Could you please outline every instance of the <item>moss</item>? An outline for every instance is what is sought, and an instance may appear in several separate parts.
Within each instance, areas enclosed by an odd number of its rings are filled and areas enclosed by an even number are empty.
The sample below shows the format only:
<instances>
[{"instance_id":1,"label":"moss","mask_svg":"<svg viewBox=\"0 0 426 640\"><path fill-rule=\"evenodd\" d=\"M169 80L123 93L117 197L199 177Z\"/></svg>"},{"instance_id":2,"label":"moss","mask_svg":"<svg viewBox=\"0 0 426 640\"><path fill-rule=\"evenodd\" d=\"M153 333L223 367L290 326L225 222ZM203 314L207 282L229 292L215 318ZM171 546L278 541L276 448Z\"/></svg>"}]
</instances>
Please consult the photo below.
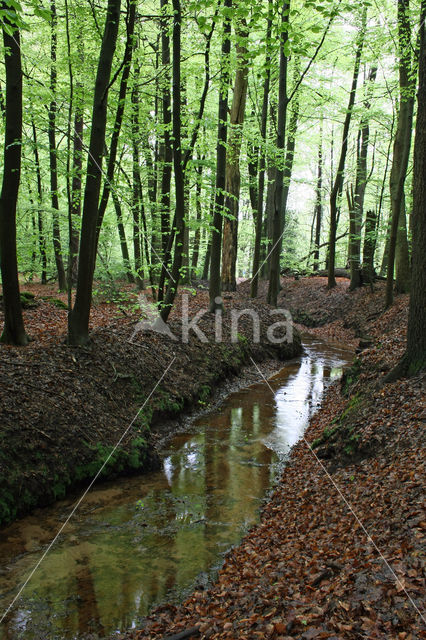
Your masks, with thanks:
<instances>
[{"instance_id":1,"label":"moss","mask_svg":"<svg viewBox=\"0 0 426 640\"><path fill-rule=\"evenodd\" d=\"M355 358L351 367L347 369L343 374L341 381L341 387L343 395L349 395L351 386L358 380L361 372L361 361L359 358Z\"/></svg>"},{"instance_id":2,"label":"moss","mask_svg":"<svg viewBox=\"0 0 426 640\"><path fill-rule=\"evenodd\" d=\"M49 296L42 296L41 299L52 304L56 307L61 309L68 310L68 308L67 304L63 301L61 299Z\"/></svg>"}]
</instances>

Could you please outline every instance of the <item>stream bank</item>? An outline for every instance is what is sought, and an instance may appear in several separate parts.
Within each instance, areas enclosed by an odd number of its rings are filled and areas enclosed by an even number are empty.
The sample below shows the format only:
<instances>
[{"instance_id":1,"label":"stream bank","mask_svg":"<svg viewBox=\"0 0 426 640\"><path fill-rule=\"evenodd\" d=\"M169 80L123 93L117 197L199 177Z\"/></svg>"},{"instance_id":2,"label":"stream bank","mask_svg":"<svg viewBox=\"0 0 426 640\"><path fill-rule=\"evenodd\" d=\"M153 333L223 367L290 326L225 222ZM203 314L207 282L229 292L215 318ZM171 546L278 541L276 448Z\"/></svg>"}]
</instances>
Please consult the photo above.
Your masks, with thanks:
<instances>
[{"instance_id":1,"label":"stream bank","mask_svg":"<svg viewBox=\"0 0 426 640\"><path fill-rule=\"evenodd\" d=\"M259 320L259 341L253 331L253 319L248 313L239 319L236 340L231 341L231 320L229 312L224 314L221 343L215 343L216 330L214 318L208 313L197 323L207 342L202 341L190 331L187 342L150 330L137 331L138 315L126 316L92 332L90 346L83 348L73 348L60 343L38 345L35 341L25 348L0 346L0 404L2 411L0 430L0 525L5 524L39 506L45 506L89 483L108 458L99 480L157 469L160 463L154 446L159 436L155 434L156 427L167 422L167 429L174 428L167 421L183 413L203 409L226 381L238 375L252 360L271 366L271 360L285 360L299 355L302 350L300 336L294 329L292 341L272 344L267 336L267 329L278 320L271 315L268 305L243 302L232 307L243 312L249 307ZM172 333L181 337L184 327L177 308L169 327ZM43 314L48 302L36 299L37 304L28 314ZM114 448L126 427L134 421L118 448ZM67 312L55 306L55 313Z\"/></svg>"},{"instance_id":2,"label":"stream bank","mask_svg":"<svg viewBox=\"0 0 426 640\"><path fill-rule=\"evenodd\" d=\"M157 640L195 628L189 637L204 640L291 640L419 640L424 637L424 553L426 522L423 502L425 481L425 379L423 375L385 385L384 378L404 352L408 296L398 296L392 308L384 312L383 288L380 284L371 296L365 288L351 295L341 282L330 295L325 280L305 280L282 290L292 309L301 308L303 298L307 314L326 307L331 298L334 302L331 321L310 331L325 338L349 335L357 345L362 331L368 334L372 344L360 353L354 367L348 371L342 382L331 387L322 408L313 417L305 438L296 445L274 493L262 513L260 524L252 528L240 545L229 553L215 583L207 590L198 588L178 607L172 603L154 610L139 629L129 631L119 637L134 640ZM349 307L350 317L342 312Z\"/></svg>"},{"instance_id":3,"label":"stream bank","mask_svg":"<svg viewBox=\"0 0 426 640\"><path fill-rule=\"evenodd\" d=\"M287 460L290 449L302 435L311 417L321 402L325 390L352 361L352 352L318 340L303 338L304 354L287 362L266 384L257 375L255 383L230 394L218 404L184 425L184 430L170 438L160 450L162 468L155 472L107 482L92 489L71 519L0 627L0 640L49 640L104 637L116 630L138 625L142 617L162 601L180 602L196 585L205 587L212 581L228 549L239 542L249 527L258 521L259 511ZM72 509L73 501L68 499L43 508L3 529L0 547L0 611L8 606L29 573Z\"/></svg>"}]
</instances>

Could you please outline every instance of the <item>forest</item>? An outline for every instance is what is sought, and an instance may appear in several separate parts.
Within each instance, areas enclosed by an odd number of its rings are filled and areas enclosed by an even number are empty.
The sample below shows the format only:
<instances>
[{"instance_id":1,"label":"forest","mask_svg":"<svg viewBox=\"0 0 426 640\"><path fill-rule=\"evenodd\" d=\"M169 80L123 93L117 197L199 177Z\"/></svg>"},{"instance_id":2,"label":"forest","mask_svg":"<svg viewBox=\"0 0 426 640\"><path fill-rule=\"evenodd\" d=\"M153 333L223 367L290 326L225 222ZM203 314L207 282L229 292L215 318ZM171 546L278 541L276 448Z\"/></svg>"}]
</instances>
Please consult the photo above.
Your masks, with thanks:
<instances>
[{"instance_id":1,"label":"forest","mask_svg":"<svg viewBox=\"0 0 426 640\"><path fill-rule=\"evenodd\" d=\"M419 640L422 636L424 583L420 559L426 519L420 505L424 474L426 331L426 0L64 0L0 0L0 154L2 158L0 202L0 640L46 638L201 639L316 638Z\"/></svg>"}]
</instances>

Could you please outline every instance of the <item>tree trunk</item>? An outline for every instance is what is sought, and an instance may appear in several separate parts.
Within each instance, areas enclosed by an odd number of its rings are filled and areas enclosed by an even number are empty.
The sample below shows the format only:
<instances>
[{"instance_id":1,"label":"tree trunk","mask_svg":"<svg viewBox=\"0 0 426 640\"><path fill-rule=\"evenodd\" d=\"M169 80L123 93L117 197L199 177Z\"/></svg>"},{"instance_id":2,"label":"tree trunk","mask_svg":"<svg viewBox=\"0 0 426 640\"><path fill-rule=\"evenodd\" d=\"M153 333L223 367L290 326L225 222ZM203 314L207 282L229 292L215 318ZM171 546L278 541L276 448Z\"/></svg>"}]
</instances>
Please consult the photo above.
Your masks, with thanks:
<instances>
[{"instance_id":1,"label":"tree trunk","mask_svg":"<svg viewBox=\"0 0 426 640\"><path fill-rule=\"evenodd\" d=\"M389 240L386 293L385 305L387 309L393 302L394 268L398 228L400 222L401 210L404 194L404 189L409 157L411 142L416 79L414 73L415 63L413 59L411 37L411 28L409 14L409 0L398 0L399 83L400 89L400 101L396 132L393 150L393 158L390 179L391 211L391 226Z\"/></svg>"},{"instance_id":2,"label":"tree trunk","mask_svg":"<svg viewBox=\"0 0 426 640\"><path fill-rule=\"evenodd\" d=\"M222 255L222 289L226 291L236 291L236 268L238 237L238 226L240 183L240 171L239 162L242 138L248 82L247 47L248 30L245 24L237 29L238 40L236 45L237 65L229 125L229 139L226 158L225 195L225 206L226 216L223 222Z\"/></svg>"},{"instance_id":3,"label":"tree trunk","mask_svg":"<svg viewBox=\"0 0 426 640\"><path fill-rule=\"evenodd\" d=\"M258 196L256 209L255 226L255 236L252 273L251 290L250 294L253 299L258 296L258 285L260 266L263 212L265 178L266 152L265 148L267 128L271 70L270 66L271 60L271 43L272 17L272 0L268 1L268 18L266 36L265 77L263 88L263 94L260 133L261 139L259 165L258 170L259 175L258 182Z\"/></svg>"},{"instance_id":4,"label":"tree trunk","mask_svg":"<svg viewBox=\"0 0 426 640\"><path fill-rule=\"evenodd\" d=\"M20 39L19 30L8 20L7 16L3 16L3 21L9 32L3 29L4 58L6 81L5 127L3 178L0 199L0 262L3 290L4 326L0 341L7 344L25 345L29 342L24 327L20 297L16 245L16 210L20 179L21 161L22 127L22 77Z\"/></svg>"},{"instance_id":5,"label":"tree trunk","mask_svg":"<svg viewBox=\"0 0 426 640\"><path fill-rule=\"evenodd\" d=\"M426 369L426 254L425 250L426 242L426 100L426 35L425 31L426 9L426 0L422 0L421 7L419 69L418 103L414 152L413 199L412 226L412 284L410 298L406 351L403 357L396 367L387 377L388 382L404 375L416 375Z\"/></svg>"},{"instance_id":6,"label":"tree trunk","mask_svg":"<svg viewBox=\"0 0 426 640\"><path fill-rule=\"evenodd\" d=\"M377 234L376 229L376 220L377 216L375 210L367 210L364 235L363 255L362 274L363 282L372 285L376 277L374 266L374 257L376 242L376 238Z\"/></svg>"},{"instance_id":7,"label":"tree trunk","mask_svg":"<svg viewBox=\"0 0 426 640\"><path fill-rule=\"evenodd\" d=\"M367 79L365 83L366 87L366 98L364 104L364 112L361 121L357 145L357 159L355 189L353 200L353 232L349 237L349 260L351 277L350 290L354 290L362 285L361 256L361 235L364 205L365 193L367 181L367 158L370 132L369 125L369 116L371 92L377 75L377 67L373 66L370 71Z\"/></svg>"},{"instance_id":8,"label":"tree trunk","mask_svg":"<svg viewBox=\"0 0 426 640\"><path fill-rule=\"evenodd\" d=\"M348 145L348 137L350 124L354 105L363 44L365 35L366 17L366 9L364 5L361 30L359 34L355 58L355 62L351 88L349 97L349 101L344 122L340 157L335 178L330 197L330 222L329 235L328 258L328 288L330 289L336 286L335 273L335 259L338 213L338 202L341 196L343 187L345 164Z\"/></svg>"},{"instance_id":9,"label":"tree trunk","mask_svg":"<svg viewBox=\"0 0 426 640\"><path fill-rule=\"evenodd\" d=\"M267 300L270 305L277 306L277 301L280 283L280 243L282 231L282 213L284 178L284 154L287 108L288 104L287 89L287 80L288 58L286 54L286 49L288 38L290 2L284 2L282 6L282 26L280 46L280 59L279 76L278 119L277 138L276 145L279 156L279 165L275 171L275 183L273 203L273 222L272 245L270 262L269 283Z\"/></svg>"},{"instance_id":10,"label":"tree trunk","mask_svg":"<svg viewBox=\"0 0 426 640\"><path fill-rule=\"evenodd\" d=\"M141 215L143 207L143 196L139 165L139 141L140 137L139 114L139 98L138 87L140 71L139 73L139 65L135 65L134 74L134 82L131 97L132 108L131 121L132 153L133 157L132 164L132 205L133 227L133 249L134 259L135 281L138 289L143 291L144 285L143 260L142 242Z\"/></svg>"},{"instance_id":11,"label":"tree trunk","mask_svg":"<svg viewBox=\"0 0 426 640\"><path fill-rule=\"evenodd\" d=\"M323 209L322 200L323 162L323 150L322 146L323 142L323 117L321 114L320 129L320 139L318 149L318 163L316 189L315 220L315 235L314 244L315 248L313 256L313 270L317 271L319 267L320 249L319 251L320 243L321 229Z\"/></svg>"},{"instance_id":12,"label":"tree trunk","mask_svg":"<svg viewBox=\"0 0 426 640\"><path fill-rule=\"evenodd\" d=\"M61 291L67 290L67 284L62 252L60 232L58 191L57 164L56 131L56 113L57 109L56 96L57 74L56 63L57 41L57 17L55 0L51 0L50 6L51 16L51 59L50 82L50 89L51 99L48 112L48 127L49 149L51 202L53 221L53 243L55 260L58 278L58 286Z\"/></svg>"},{"instance_id":13,"label":"tree trunk","mask_svg":"<svg viewBox=\"0 0 426 640\"><path fill-rule=\"evenodd\" d=\"M175 214L176 236L172 270L162 308L160 313L162 320L166 322L171 311L176 294L181 274L183 248L185 237L185 179L182 161L181 118L181 23L182 20L180 0L173 0L173 106L172 110L173 132L173 160L175 183Z\"/></svg>"},{"instance_id":14,"label":"tree trunk","mask_svg":"<svg viewBox=\"0 0 426 640\"><path fill-rule=\"evenodd\" d=\"M397 293L408 293L410 288L410 282L411 278L410 269L410 262L408 241L407 232L407 225L405 199L405 194L403 194L400 209L399 221L397 234L397 238L395 252L395 270L396 274L395 279L395 288Z\"/></svg>"},{"instance_id":15,"label":"tree trunk","mask_svg":"<svg viewBox=\"0 0 426 640\"><path fill-rule=\"evenodd\" d=\"M31 121L34 145L34 155L36 174L38 201L38 238L41 261L41 284L47 284L47 253L46 240L43 225L43 209L42 211L43 194L41 174L39 154L38 151L37 134L33 117L31 117Z\"/></svg>"},{"instance_id":16,"label":"tree trunk","mask_svg":"<svg viewBox=\"0 0 426 640\"><path fill-rule=\"evenodd\" d=\"M124 268L125 268L127 279L130 284L133 284L135 281L132 271L127 242L124 224L123 223L122 211L120 202L116 193L113 189L111 193L115 209L117 220L117 228L119 236L120 242L120 247L122 255Z\"/></svg>"},{"instance_id":17,"label":"tree trunk","mask_svg":"<svg viewBox=\"0 0 426 640\"><path fill-rule=\"evenodd\" d=\"M120 84L116 114L112 133L106 174L98 211L97 242L98 242L103 219L107 206L112 186L116 161L119 138L122 125L127 93L128 82L133 52L135 44L134 39L134 34L136 11L136 2L133 0L128 3L128 13L126 23L126 42L122 65L123 69Z\"/></svg>"},{"instance_id":18,"label":"tree trunk","mask_svg":"<svg viewBox=\"0 0 426 640\"><path fill-rule=\"evenodd\" d=\"M79 345L86 344L89 339L89 319L91 303L94 271L96 261L98 206L102 173L102 159L105 141L105 136L107 113L107 103L112 64L116 46L120 14L121 0L108 0L107 13L97 72L95 87L90 141L89 147L83 208L76 297L74 307L69 314L68 327L68 340L70 344Z\"/></svg>"},{"instance_id":19,"label":"tree trunk","mask_svg":"<svg viewBox=\"0 0 426 640\"><path fill-rule=\"evenodd\" d=\"M79 238L79 231L75 221L81 218L82 175L83 167L83 132L84 126L82 101L77 101L74 120L73 153L73 161L70 208L71 223L70 228L71 232L70 243L70 253L69 260L71 261L70 270L70 275L71 281L68 286L76 285ZM83 84L77 83L77 90L83 92Z\"/></svg>"},{"instance_id":20,"label":"tree trunk","mask_svg":"<svg viewBox=\"0 0 426 640\"><path fill-rule=\"evenodd\" d=\"M224 6L228 13L224 15L223 36L221 52L220 90L218 108L218 129L216 153L216 172L215 195L212 238L211 243L209 297L209 312L221 311L223 307L221 300L221 277L220 273L221 257L222 228L226 167L227 119L228 106L229 74L230 39L231 25L230 10L232 6L232 0L224 0Z\"/></svg>"},{"instance_id":21,"label":"tree trunk","mask_svg":"<svg viewBox=\"0 0 426 640\"><path fill-rule=\"evenodd\" d=\"M203 167L201 163L196 166L196 200L195 204L196 208L196 227L193 240L192 255L191 264L192 278L195 279L199 256L200 247L201 231L202 209L202 203L201 199L202 191L202 183ZM202 159L198 154L199 163Z\"/></svg>"},{"instance_id":22,"label":"tree trunk","mask_svg":"<svg viewBox=\"0 0 426 640\"><path fill-rule=\"evenodd\" d=\"M167 15L168 0L161 0L161 7L162 17L160 21L162 62L163 71L162 88L163 140L160 153L162 161L161 195L160 194L161 216L161 232L163 255L164 259L166 257L168 238L170 231L170 196L173 158L173 149L170 134L172 121L171 102L170 79L170 39L168 34L169 30Z\"/></svg>"}]
</instances>

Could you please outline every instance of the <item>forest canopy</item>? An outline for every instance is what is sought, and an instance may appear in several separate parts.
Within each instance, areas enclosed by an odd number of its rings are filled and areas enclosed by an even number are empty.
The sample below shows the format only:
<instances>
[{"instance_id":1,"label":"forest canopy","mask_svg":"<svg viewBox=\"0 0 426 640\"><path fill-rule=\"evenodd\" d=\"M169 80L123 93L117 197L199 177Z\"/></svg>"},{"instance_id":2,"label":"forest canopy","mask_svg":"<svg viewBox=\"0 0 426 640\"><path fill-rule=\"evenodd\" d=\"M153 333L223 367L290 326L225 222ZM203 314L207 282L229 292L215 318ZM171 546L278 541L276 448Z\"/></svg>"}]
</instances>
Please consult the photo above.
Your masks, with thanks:
<instances>
[{"instance_id":1,"label":"forest canopy","mask_svg":"<svg viewBox=\"0 0 426 640\"><path fill-rule=\"evenodd\" d=\"M3 34L2 64L0 70L0 142L4 156L0 227L5 325L2 341L23 344L28 340L20 314L19 281L57 281L59 289L68 291L69 314L68 339L73 345L87 342L94 277L100 284L125 279L141 290L148 287L166 321L179 285L209 280L211 310L221 307L220 292L235 290L237 278L252 278L252 296L256 297L259 277L269 279L268 302L276 305L282 270L306 274L327 269L329 288L334 287L336 267L349 270L352 290L379 277L388 277L387 305L391 305L395 282L397 292L409 291L413 192L413 134L415 122L420 13L419 2L379 0L350 3L343 0L297 1L207 0L197 1L163 0L140 3L132 0L51 0L45 3L2 0L0 11Z\"/></svg>"}]
</instances>

